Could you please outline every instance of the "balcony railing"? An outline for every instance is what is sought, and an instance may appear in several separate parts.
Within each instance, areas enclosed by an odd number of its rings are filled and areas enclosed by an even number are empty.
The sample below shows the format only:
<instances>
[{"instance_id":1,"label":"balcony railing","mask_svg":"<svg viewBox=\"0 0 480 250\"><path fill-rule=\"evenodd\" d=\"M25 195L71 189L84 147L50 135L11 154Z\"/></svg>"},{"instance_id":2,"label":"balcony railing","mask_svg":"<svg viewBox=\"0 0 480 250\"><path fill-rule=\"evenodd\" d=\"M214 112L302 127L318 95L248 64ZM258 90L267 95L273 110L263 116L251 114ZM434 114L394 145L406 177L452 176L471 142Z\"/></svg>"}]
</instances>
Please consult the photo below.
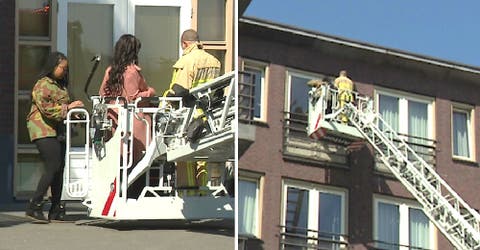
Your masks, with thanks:
<instances>
[{"instance_id":1,"label":"balcony railing","mask_svg":"<svg viewBox=\"0 0 480 250\"><path fill-rule=\"evenodd\" d=\"M347 235L339 234L328 232L322 232L310 229L294 227L280 226L280 249L289 250L309 250L313 249L332 250L339 250L348 249L349 244Z\"/></svg>"},{"instance_id":2,"label":"balcony railing","mask_svg":"<svg viewBox=\"0 0 480 250\"><path fill-rule=\"evenodd\" d=\"M285 112L283 125L284 129L283 152L284 158L307 162L312 162L318 164L336 166L348 168L347 155L347 147L351 142L344 138L327 135L320 140L314 140L309 138L306 131L307 125L307 114L301 113L297 113ZM436 155L436 141L434 140L403 134L401 135L416 152L420 156L428 163L435 167ZM378 160L376 169L381 172L389 172L384 165Z\"/></svg>"},{"instance_id":3,"label":"balcony railing","mask_svg":"<svg viewBox=\"0 0 480 250\"><path fill-rule=\"evenodd\" d=\"M283 129L284 133L283 148L283 157L286 159L310 163L341 167L347 167L347 142L341 138L327 137L320 140L314 140L308 137L306 127L307 129L307 114L299 113L293 113L285 112L284 115Z\"/></svg>"},{"instance_id":4,"label":"balcony railing","mask_svg":"<svg viewBox=\"0 0 480 250\"><path fill-rule=\"evenodd\" d=\"M431 250L431 248L426 248L408 245L404 245L402 244L385 242L385 241L376 240L374 241L373 242L373 246L369 246L368 250L369 249L390 250Z\"/></svg>"}]
</instances>

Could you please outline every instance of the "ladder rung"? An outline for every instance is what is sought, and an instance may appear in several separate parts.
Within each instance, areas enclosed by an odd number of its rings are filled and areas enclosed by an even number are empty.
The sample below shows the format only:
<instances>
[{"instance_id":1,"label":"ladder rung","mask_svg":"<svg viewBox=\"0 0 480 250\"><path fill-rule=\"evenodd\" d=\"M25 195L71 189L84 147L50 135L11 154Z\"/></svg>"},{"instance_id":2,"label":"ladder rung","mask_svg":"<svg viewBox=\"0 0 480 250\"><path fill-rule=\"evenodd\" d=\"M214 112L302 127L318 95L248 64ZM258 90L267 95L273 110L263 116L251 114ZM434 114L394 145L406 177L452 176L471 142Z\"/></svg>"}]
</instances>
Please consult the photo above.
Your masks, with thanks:
<instances>
[{"instance_id":1,"label":"ladder rung","mask_svg":"<svg viewBox=\"0 0 480 250\"><path fill-rule=\"evenodd\" d=\"M455 223L450 225L451 226L445 229L448 231L450 231L457 228L460 224L460 221L459 221Z\"/></svg>"},{"instance_id":2,"label":"ladder rung","mask_svg":"<svg viewBox=\"0 0 480 250\"><path fill-rule=\"evenodd\" d=\"M72 155L87 155L87 152L86 151L80 152L76 151L72 152L72 151L67 154Z\"/></svg>"}]
</instances>

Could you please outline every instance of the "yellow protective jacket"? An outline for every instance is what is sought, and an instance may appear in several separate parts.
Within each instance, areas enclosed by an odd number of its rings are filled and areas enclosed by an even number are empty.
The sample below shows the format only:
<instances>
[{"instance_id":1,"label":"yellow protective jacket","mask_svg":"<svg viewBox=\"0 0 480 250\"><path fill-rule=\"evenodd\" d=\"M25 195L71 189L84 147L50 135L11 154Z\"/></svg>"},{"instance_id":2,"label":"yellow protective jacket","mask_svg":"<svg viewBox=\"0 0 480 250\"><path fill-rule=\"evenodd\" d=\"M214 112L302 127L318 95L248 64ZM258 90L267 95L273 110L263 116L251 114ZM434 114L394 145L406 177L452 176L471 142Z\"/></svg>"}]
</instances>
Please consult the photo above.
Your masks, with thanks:
<instances>
[{"instance_id":1,"label":"yellow protective jacket","mask_svg":"<svg viewBox=\"0 0 480 250\"><path fill-rule=\"evenodd\" d=\"M182 56L173 66L173 74L170 89L166 92L173 92L172 88L174 84L178 84L186 89L190 89L215 78L219 76L221 64L215 57L203 50L200 43L194 43L185 49Z\"/></svg>"},{"instance_id":2,"label":"yellow protective jacket","mask_svg":"<svg viewBox=\"0 0 480 250\"><path fill-rule=\"evenodd\" d=\"M349 91L353 91L353 83L349 78L344 76L341 76L336 78L334 84L336 88L340 91L344 90Z\"/></svg>"}]
</instances>

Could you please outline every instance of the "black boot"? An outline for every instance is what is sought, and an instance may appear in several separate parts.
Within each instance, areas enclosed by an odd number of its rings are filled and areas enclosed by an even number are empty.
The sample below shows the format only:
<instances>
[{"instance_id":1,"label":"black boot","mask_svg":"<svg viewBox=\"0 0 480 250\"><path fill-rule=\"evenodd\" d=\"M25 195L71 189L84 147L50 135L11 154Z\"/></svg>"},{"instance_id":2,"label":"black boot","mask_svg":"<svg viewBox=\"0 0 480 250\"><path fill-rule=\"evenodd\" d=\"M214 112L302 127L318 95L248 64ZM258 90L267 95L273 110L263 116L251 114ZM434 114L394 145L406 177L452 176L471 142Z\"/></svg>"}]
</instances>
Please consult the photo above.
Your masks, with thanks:
<instances>
[{"instance_id":1,"label":"black boot","mask_svg":"<svg viewBox=\"0 0 480 250\"><path fill-rule=\"evenodd\" d=\"M48 223L48 221L45 217L43 213L43 202L36 202L32 200L31 199L27 205L26 212L26 216L32 219L34 223Z\"/></svg>"},{"instance_id":2,"label":"black boot","mask_svg":"<svg viewBox=\"0 0 480 250\"><path fill-rule=\"evenodd\" d=\"M52 222L61 222L65 221L66 212L65 211L65 203L63 202L61 202L57 204L52 204L51 208L50 208L48 216L48 220Z\"/></svg>"}]
</instances>

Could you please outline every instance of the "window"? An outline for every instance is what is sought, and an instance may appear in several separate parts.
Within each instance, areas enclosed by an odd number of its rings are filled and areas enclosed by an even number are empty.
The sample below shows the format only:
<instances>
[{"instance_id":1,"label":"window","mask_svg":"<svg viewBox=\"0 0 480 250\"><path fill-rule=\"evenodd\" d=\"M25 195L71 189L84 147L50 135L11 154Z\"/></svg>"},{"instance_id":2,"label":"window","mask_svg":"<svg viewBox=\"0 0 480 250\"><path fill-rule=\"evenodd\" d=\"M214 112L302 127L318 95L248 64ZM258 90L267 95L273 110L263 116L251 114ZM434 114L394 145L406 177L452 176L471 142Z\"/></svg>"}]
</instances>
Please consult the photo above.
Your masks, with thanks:
<instances>
[{"instance_id":1,"label":"window","mask_svg":"<svg viewBox=\"0 0 480 250\"><path fill-rule=\"evenodd\" d=\"M308 244L312 244L324 249L337 249L346 245L347 243L345 234L346 230L345 220L346 216L346 191L339 189L335 189L313 186L309 184L296 183L287 181L284 187L284 195L283 216L284 228L282 241L284 249L303 249Z\"/></svg>"},{"instance_id":2,"label":"window","mask_svg":"<svg viewBox=\"0 0 480 250\"><path fill-rule=\"evenodd\" d=\"M283 125L284 133L282 154L285 159L297 161L313 162L317 163L324 162L330 165L343 168L350 168L347 157L346 142L341 136L328 135L319 140L310 139L307 135L309 99L308 93L311 89L307 82L313 79L319 79L329 82L334 77L311 73L289 70L286 72L285 87L285 100Z\"/></svg>"},{"instance_id":3,"label":"window","mask_svg":"<svg viewBox=\"0 0 480 250\"><path fill-rule=\"evenodd\" d=\"M473 126L471 117L472 117L473 108L465 105L455 104L452 109L452 151L454 157L459 158L470 160L474 160L472 151L473 147Z\"/></svg>"},{"instance_id":4,"label":"window","mask_svg":"<svg viewBox=\"0 0 480 250\"><path fill-rule=\"evenodd\" d=\"M386 198L375 198L374 215L374 239L378 248L385 249L413 249L417 248L426 249L435 249L433 242L434 228L433 224L431 224L428 218L418 206L401 201L393 200L389 200Z\"/></svg>"},{"instance_id":5,"label":"window","mask_svg":"<svg viewBox=\"0 0 480 250\"><path fill-rule=\"evenodd\" d=\"M301 73L293 72L287 72L287 99L285 108L288 113L286 117L288 121L289 135L291 136L304 137L307 135L306 131L308 115L308 93L310 88L307 84L307 82L313 79L322 79L323 77L310 74Z\"/></svg>"},{"instance_id":6,"label":"window","mask_svg":"<svg viewBox=\"0 0 480 250\"><path fill-rule=\"evenodd\" d=\"M17 0L19 21L19 35L22 39L29 40L49 40L52 33L50 28L51 18L51 1L39 0Z\"/></svg>"},{"instance_id":7,"label":"window","mask_svg":"<svg viewBox=\"0 0 480 250\"><path fill-rule=\"evenodd\" d=\"M410 136L408 141L423 144L428 144L428 139L433 138L432 127L433 129L433 100L430 98L392 93L388 93L383 91L379 91L377 96L378 98L378 110L384 120L392 129L401 134ZM378 124L383 131L387 125L385 124Z\"/></svg>"},{"instance_id":8,"label":"window","mask_svg":"<svg viewBox=\"0 0 480 250\"><path fill-rule=\"evenodd\" d=\"M232 71L234 57L233 53L234 43L233 23L234 17L234 0L192 0L192 6L194 11L192 17L192 28L197 30L199 34L199 37L203 44L205 49L219 59L222 64L222 73Z\"/></svg>"},{"instance_id":9,"label":"window","mask_svg":"<svg viewBox=\"0 0 480 250\"><path fill-rule=\"evenodd\" d=\"M409 145L416 153L420 157L428 163L434 165L435 163L435 144L433 130L433 98L404 93L396 91L377 90L376 97L377 109L384 122L378 124L379 128L384 131L388 130L392 130L399 134L399 136L406 140ZM376 163L376 169L382 171L387 171L384 165Z\"/></svg>"},{"instance_id":10,"label":"window","mask_svg":"<svg viewBox=\"0 0 480 250\"><path fill-rule=\"evenodd\" d=\"M259 227L260 219L259 221L260 187L260 183L261 177L257 175L249 174L247 178L242 172L240 177L239 175L238 186L238 234L243 236L259 238Z\"/></svg>"},{"instance_id":11,"label":"window","mask_svg":"<svg viewBox=\"0 0 480 250\"><path fill-rule=\"evenodd\" d=\"M252 74L254 83L254 91L253 114L254 120L266 122L266 101L267 97L266 92L267 87L266 82L266 65L264 64L247 61L243 66L243 70L251 74Z\"/></svg>"},{"instance_id":12,"label":"window","mask_svg":"<svg viewBox=\"0 0 480 250\"><path fill-rule=\"evenodd\" d=\"M56 16L55 12L50 11L57 5L52 6L52 1L38 0L16 0L16 11L18 18L18 33L16 39L16 87L16 137L16 151L19 153L16 158L16 164L14 170L14 195L18 198L29 196L40 176L43 163L39 161L38 152L34 144L31 144L25 120L30 110L31 98L31 92L43 65L54 45L52 38L54 31L52 28L52 21Z\"/></svg>"},{"instance_id":13,"label":"window","mask_svg":"<svg viewBox=\"0 0 480 250\"><path fill-rule=\"evenodd\" d=\"M199 35L202 40L209 41L224 41L226 38L226 0L198 0L198 10L197 28Z\"/></svg>"}]
</instances>

